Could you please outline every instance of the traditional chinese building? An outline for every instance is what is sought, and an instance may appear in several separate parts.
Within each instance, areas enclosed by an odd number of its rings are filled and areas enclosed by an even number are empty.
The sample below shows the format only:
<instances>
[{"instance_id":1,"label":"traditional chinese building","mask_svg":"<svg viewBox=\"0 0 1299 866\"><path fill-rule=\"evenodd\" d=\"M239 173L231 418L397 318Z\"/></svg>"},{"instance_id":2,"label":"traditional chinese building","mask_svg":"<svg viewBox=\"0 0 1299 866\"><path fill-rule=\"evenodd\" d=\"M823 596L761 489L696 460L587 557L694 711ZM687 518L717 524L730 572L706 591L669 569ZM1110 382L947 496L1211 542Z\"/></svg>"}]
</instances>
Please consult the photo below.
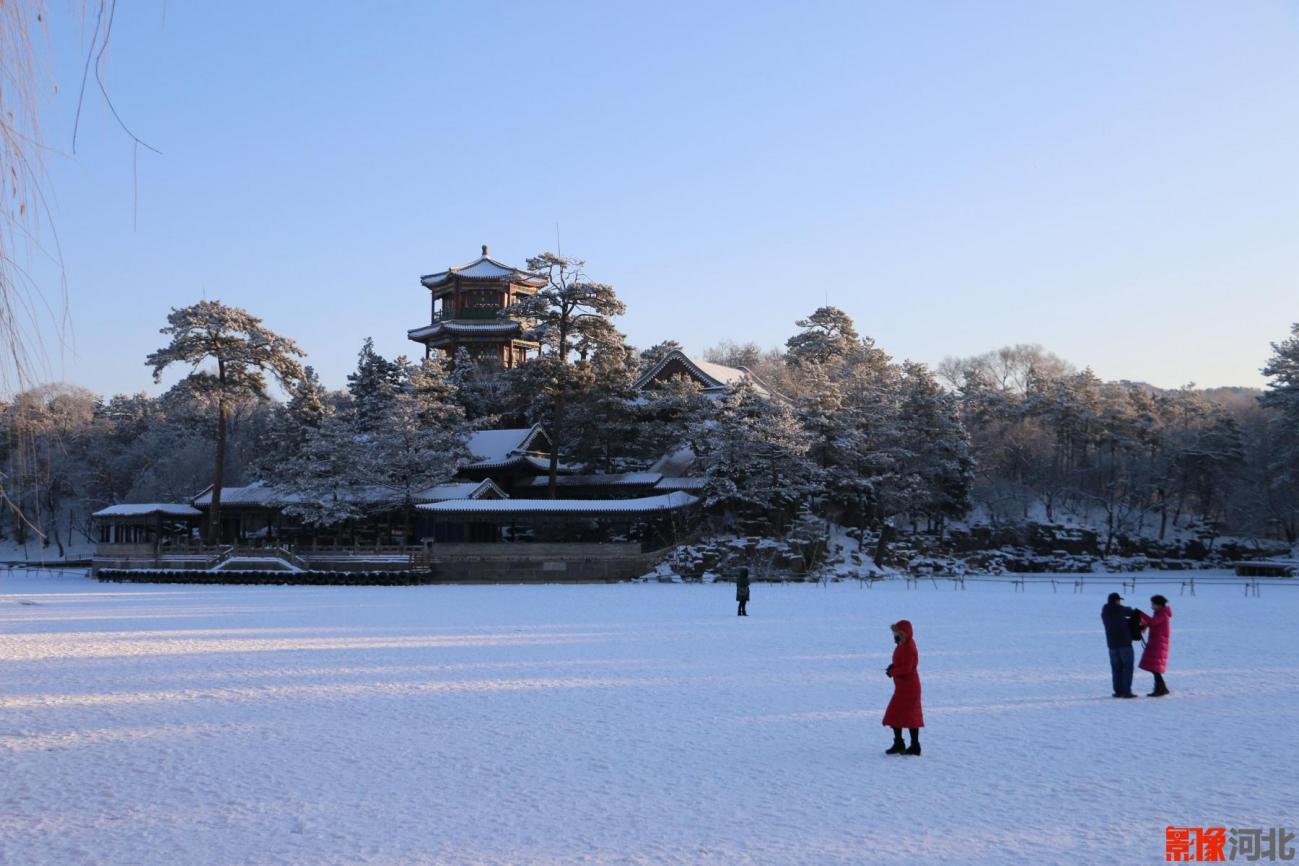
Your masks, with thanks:
<instances>
[{"instance_id":1,"label":"traditional chinese building","mask_svg":"<svg viewBox=\"0 0 1299 866\"><path fill-rule=\"evenodd\" d=\"M770 396L770 390L746 367L734 367L693 359L678 350L673 350L638 378L632 387L639 392L665 382L674 377L684 377L697 383L702 394L718 400L742 381L748 381L758 393L764 396Z\"/></svg>"},{"instance_id":2,"label":"traditional chinese building","mask_svg":"<svg viewBox=\"0 0 1299 866\"><path fill-rule=\"evenodd\" d=\"M451 359L460 348L466 348L478 361L495 361L506 367L517 367L540 348L537 343L523 339L523 322L504 317L503 311L524 297L533 294L547 283L544 278L502 263L489 257L487 245L482 245L482 256L472 262L422 277L420 282L430 291L431 315L430 324L407 331L410 340L424 344L426 358L435 349L445 351Z\"/></svg>"}]
</instances>

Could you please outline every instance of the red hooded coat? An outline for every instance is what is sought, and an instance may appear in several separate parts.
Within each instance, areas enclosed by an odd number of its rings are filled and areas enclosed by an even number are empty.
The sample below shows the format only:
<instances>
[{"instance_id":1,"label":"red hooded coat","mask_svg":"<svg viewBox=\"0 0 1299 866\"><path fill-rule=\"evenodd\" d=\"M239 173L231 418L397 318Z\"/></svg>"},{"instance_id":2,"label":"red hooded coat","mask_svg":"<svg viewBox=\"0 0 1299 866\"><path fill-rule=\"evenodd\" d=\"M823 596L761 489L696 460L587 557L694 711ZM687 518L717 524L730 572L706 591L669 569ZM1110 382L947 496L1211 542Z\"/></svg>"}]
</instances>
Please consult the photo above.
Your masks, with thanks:
<instances>
[{"instance_id":1,"label":"red hooded coat","mask_svg":"<svg viewBox=\"0 0 1299 866\"><path fill-rule=\"evenodd\" d=\"M918 674L918 652L913 636L913 629L910 621L902 620L892 626L905 636L904 640L895 646L892 659L892 676L894 684L894 693L883 717L883 725L900 728L919 728L924 726L921 702L921 684Z\"/></svg>"},{"instance_id":2,"label":"red hooded coat","mask_svg":"<svg viewBox=\"0 0 1299 866\"><path fill-rule=\"evenodd\" d=\"M1154 673L1165 674L1169 654L1172 612L1171 607L1166 605L1157 609L1153 616L1140 612L1141 622L1149 628L1147 643L1139 663L1139 668Z\"/></svg>"}]
</instances>

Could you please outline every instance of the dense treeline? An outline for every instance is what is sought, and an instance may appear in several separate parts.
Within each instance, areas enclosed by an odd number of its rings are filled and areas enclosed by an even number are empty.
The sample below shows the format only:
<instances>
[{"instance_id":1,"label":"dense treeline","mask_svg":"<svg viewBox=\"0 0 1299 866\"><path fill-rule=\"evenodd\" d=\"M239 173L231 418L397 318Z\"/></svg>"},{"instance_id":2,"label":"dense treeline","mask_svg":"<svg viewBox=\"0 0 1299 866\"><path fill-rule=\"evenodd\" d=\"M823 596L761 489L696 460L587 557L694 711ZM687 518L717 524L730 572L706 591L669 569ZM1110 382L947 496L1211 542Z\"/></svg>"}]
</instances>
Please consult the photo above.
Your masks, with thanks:
<instances>
[{"instance_id":1,"label":"dense treeline","mask_svg":"<svg viewBox=\"0 0 1299 866\"><path fill-rule=\"evenodd\" d=\"M782 351L725 343L707 352L708 361L748 368L754 375L720 399L705 398L691 382L679 378L637 395L634 380L678 345L667 342L637 353L608 322L621 308L609 286L584 280L578 263L552 257L554 310L576 309L573 292L589 300L580 329L536 303L527 313L544 348L540 358L510 371L478 365L463 351L453 363L382 358L367 339L345 389L329 390L306 368L295 372L280 403L257 388L225 394L223 423L214 427L214 389L194 386L194 374L162 396L118 395L105 399L73 385L31 389L0 405L0 462L6 498L0 538L58 548L89 532L90 514L113 502L186 501L213 483L215 449L228 486L266 480L292 494L296 516L323 527L366 517L367 506L413 508L413 493L452 477L471 429L545 423L559 446L556 464L598 472L643 470L653 465L667 475L688 472L707 479L701 495L717 528L786 535L828 518L866 533L888 528L941 531L951 520L968 518L997 525L1034 520L1083 522L1099 530L1107 548L1121 535L1232 534L1295 540L1299 524L1299 333L1274 347L1265 372L1275 380L1265 395L1245 389L1167 391L1132 382L1104 382L1035 346L1014 346L976 357L948 359L936 369L890 358L841 311L826 306L800 322Z\"/></svg>"}]
</instances>

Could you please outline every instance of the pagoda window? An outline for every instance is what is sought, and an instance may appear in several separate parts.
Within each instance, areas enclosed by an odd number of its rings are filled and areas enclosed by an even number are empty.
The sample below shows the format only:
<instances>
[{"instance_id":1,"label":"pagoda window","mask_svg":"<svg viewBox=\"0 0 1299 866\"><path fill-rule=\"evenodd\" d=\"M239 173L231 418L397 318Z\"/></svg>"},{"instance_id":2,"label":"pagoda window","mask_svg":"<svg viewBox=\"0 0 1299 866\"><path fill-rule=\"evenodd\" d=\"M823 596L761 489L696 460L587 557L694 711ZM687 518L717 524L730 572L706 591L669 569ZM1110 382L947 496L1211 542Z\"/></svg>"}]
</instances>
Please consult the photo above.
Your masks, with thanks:
<instances>
[{"instance_id":1,"label":"pagoda window","mask_svg":"<svg viewBox=\"0 0 1299 866\"><path fill-rule=\"evenodd\" d=\"M469 318L495 318L502 308L500 292L492 292L475 291L471 292L465 292L460 301L460 311Z\"/></svg>"}]
</instances>

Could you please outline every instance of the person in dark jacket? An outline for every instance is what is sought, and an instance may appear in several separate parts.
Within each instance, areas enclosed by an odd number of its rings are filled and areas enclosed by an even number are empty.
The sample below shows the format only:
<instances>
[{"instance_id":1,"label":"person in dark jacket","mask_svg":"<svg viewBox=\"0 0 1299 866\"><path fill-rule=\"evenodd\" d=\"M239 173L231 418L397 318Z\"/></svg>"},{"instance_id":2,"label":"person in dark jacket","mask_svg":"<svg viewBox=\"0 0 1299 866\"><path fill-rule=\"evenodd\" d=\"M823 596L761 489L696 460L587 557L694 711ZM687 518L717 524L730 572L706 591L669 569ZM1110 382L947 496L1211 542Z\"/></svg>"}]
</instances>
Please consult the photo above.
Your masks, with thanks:
<instances>
[{"instance_id":1,"label":"person in dark jacket","mask_svg":"<svg viewBox=\"0 0 1299 866\"><path fill-rule=\"evenodd\" d=\"M737 616L747 616L747 605L750 595L750 590L749 571L747 567L741 567L737 570L736 577L736 599L738 603Z\"/></svg>"},{"instance_id":2,"label":"person in dark jacket","mask_svg":"<svg viewBox=\"0 0 1299 866\"><path fill-rule=\"evenodd\" d=\"M1145 650L1139 664L1141 669L1151 672L1154 678L1154 690L1147 696L1154 697L1167 696L1170 692L1163 678L1168 661L1171 635L1172 608L1168 606L1168 600L1162 595L1151 596L1153 615L1148 615L1143 612L1138 612L1143 625L1149 629L1149 636Z\"/></svg>"},{"instance_id":3,"label":"person in dark jacket","mask_svg":"<svg viewBox=\"0 0 1299 866\"><path fill-rule=\"evenodd\" d=\"M1134 698L1138 696L1132 692L1132 683L1134 671L1134 654L1132 645L1133 637L1130 622L1136 611L1122 604L1123 599L1117 592L1111 592L1108 597L1107 604L1102 608L1101 617L1106 634L1113 684L1113 696L1117 698Z\"/></svg>"},{"instance_id":4,"label":"person in dark jacket","mask_svg":"<svg viewBox=\"0 0 1299 866\"><path fill-rule=\"evenodd\" d=\"M909 755L920 756L919 728L924 726L921 698L921 685L918 673L918 652L913 636L912 624L906 620L901 620L891 626L895 646L891 663L886 669L886 675L894 680L894 692L883 718L883 724L893 729L894 743L885 753L891 755ZM903 743L902 728L908 728L911 740L909 748Z\"/></svg>"}]
</instances>

